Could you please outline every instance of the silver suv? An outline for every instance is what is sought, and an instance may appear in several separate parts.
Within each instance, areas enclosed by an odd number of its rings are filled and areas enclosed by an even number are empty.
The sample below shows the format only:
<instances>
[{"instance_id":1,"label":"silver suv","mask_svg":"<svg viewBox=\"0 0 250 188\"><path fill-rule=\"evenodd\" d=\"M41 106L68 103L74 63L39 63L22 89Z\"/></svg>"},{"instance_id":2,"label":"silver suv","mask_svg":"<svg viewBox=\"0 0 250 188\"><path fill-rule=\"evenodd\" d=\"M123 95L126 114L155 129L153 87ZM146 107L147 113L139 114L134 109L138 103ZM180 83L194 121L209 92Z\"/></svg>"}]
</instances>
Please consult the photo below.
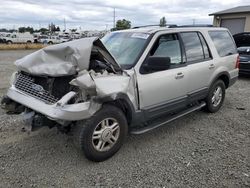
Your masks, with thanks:
<instances>
[{"instance_id":1,"label":"silver suv","mask_svg":"<svg viewBox=\"0 0 250 188\"><path fill-rule=\"evenodd\" d=\"M97 38L87 38L47 47L31 54L15 62L18 70L11 78L11 86L0 105L10 113L22 113L25 123L30 131L42 126L56 127L63 132L73 132L75 140L82 150L87 158L94 161L103 161L115 154L119 149L124 141L127 133L138 134L144 133L194 111L204 108L209 112L215 112L219 110L223 103L225 95L225 90L237 80L239 60L235 44L229 31L223 28L188 28L142 28L113 32L107 35L101 40Z\"/></svg>"}]
</instances>

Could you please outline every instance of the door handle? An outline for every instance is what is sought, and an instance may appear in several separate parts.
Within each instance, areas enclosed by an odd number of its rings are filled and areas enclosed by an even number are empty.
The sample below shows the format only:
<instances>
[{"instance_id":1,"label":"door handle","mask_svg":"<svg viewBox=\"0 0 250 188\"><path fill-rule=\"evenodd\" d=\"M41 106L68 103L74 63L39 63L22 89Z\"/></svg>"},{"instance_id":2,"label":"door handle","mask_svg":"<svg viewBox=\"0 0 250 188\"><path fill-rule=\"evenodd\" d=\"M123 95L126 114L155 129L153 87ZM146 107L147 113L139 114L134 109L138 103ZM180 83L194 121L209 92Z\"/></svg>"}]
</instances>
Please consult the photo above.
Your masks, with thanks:
<instances>
[{"instance_id":1,"label":"door handle","mask_svg":"<svg viewBox=\"0 0 250 188\"><path fill-rule=\"evenodd\" d=\"M184 77L184 74L181 72L180 72L176 74L175 79L180 79Z\"/></svg>"},{"instance_id":2,"label":"door handle","mask_svg":"<svg viewBox=\"0 0 250 188\"><path fill-rule=\"evenodd\" d=\"M210 64L209 67L209 69L211 69L215 68L215 65L214 64Z\"/></svg>"}]
</instances>

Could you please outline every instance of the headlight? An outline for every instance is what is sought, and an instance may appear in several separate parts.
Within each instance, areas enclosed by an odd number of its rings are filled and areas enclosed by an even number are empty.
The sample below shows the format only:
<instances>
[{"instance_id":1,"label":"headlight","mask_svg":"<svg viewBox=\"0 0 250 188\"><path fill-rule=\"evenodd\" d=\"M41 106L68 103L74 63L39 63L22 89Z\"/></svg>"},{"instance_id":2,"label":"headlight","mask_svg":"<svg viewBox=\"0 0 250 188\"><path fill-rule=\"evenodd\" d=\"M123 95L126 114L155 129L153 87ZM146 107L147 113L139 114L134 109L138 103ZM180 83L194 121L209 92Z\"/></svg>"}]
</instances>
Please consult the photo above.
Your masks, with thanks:
<instances>
[{"instance_id":1,"label":"headlight","mask_svg":"<svg viewBox=\"0 0 250 188\"><path fill-rule=\"evenodd\" d=\"M14 72L11 77L10 80L10 85L13 85L16 80L17 76L17 72Z\"/></svg>"}]
</instances>

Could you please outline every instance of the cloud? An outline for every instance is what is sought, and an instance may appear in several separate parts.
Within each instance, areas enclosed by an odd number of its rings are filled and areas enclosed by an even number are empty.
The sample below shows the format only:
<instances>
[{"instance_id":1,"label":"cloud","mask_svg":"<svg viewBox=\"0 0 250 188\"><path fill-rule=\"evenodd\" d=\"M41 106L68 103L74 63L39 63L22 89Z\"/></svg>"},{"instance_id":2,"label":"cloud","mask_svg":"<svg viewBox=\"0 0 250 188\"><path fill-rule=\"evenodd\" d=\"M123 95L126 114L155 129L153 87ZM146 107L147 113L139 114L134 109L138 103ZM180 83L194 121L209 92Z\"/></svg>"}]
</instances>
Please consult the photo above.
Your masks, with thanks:
<instances>
[{"instance_id":1,"label":"cloud","mask_svg":"<svg viewBox=\"0 0 250 188\"><path fill-rule=\"evenodd\" d=\"M5 27L10 28L24 26L31 26L37 28L41 26L46 28L51 21L62 28L63 28L65 18L68 28L77 28L81 27L83 30L88 29L106 29L106 25L110 29L113 25L113 8L116 8L116 20L125 18L131 21L133 26L153 24L158 24L161 17L165 16L168 23L177 24L191 24L194 18L196 23L201 23L212 24L212 18L207 15L210 13L245 4L243 0L174 0L127 0L125 1L109 0L45 0L41 1L33 0L1 0L0 19L0 28Z\"/></svg>"}]
</instances>

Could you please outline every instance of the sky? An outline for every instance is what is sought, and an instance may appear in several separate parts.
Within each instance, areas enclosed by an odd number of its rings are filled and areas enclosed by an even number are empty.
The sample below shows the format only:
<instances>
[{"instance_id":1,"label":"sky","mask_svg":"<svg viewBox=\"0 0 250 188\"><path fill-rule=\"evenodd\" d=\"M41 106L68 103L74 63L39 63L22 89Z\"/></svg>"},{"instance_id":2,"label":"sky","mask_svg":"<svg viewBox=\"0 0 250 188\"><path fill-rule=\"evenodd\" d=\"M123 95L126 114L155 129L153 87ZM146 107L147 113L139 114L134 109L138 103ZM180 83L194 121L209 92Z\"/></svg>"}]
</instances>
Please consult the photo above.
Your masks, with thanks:
<instances>
[{"instance_id":1,"label":"sky","mask_svg":"<svg viewBox=\"0 0 250 188\"><path fill-rule=\"evenodd\" d=\"M187 24L193 24L194 21L197 24L212 24L212 16L208 16L208 14L219 11L238 6L250 4L245 0L122 0L53 0L1 0L0 5L0 28L16 29L21 26L30 26L38 29L41 27L48 27L48 24L52 22L64 30L64 19L66 24L66 29L71 29L75 28L79 30L103 30L113 28L113 13L115 8L116 15L115 20L126 19L131 21L133 27L137 26L154 24L158 24L161 17L165 16L168 24L176 24L180 25Z\"/></svg>"}]
</instances>

